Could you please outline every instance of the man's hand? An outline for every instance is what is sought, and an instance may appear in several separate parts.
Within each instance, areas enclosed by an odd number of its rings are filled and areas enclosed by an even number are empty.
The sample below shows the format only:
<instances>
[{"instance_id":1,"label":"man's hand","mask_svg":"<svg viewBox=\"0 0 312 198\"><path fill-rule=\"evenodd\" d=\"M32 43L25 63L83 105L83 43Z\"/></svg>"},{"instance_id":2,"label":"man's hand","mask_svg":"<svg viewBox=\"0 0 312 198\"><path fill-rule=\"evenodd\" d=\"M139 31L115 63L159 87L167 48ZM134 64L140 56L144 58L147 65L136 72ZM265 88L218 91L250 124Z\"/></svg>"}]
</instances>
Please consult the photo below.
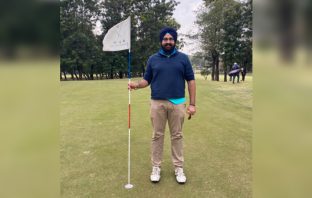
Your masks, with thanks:
<instances>
[{"instance_id":1,"label":"man's hand","mask_svg":"<svg viewBox=\"0 0 312 198\"><path fill-rule=\"evenodd\" d=\"M128 83L128 88L130 91L134 89L144 88L148 86L149 85L148 82L144 79L142 79L136 82L132 82Z\"/></svg>"},{"instance_id":2,"label":"man's hand","mask_svg":"<svg viewBox=\"0 0 312 198\"><path fill-rule=\"evenodd\" d=\"M188 120L189 119L191 119L191 116L195 114L196 112L196 107L193 105L189 105L187 108L187 112L186 110L187 114L189 114Z\"/></svg>"},{"instance_id":3,"label":"man's hand","mask_svg":"<svg viewBox=\"0 0 312 198\"><path fill-rule=\"evenodd\" d=\"M134 89L134 90L138 88L138 83L136 82L131 82L129 83L128 84L128 88L130 91Z\"/></svg>"}]
</instances>

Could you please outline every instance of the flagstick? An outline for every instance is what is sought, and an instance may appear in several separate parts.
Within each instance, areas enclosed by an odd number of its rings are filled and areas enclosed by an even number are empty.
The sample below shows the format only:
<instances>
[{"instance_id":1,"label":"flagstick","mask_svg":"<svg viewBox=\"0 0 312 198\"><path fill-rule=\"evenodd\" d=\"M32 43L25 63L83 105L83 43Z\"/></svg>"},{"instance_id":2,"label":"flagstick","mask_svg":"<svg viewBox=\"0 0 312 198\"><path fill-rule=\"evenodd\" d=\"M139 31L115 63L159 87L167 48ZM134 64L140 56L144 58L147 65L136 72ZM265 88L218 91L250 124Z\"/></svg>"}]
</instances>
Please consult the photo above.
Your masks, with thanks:
<instances>
[{"instance_id":1,"label":"flagstick","mask_svg":"<svg viewBox=\"0 0 312 198\"><path fill-rule=\"evenodd\" d=\"M133 186L130 182L130 147L130 136L131 132L130 123L131 107L131 92L129 88L128 93L129 100L128 105L128 182L125 186L126 189L130 189L134 187ZM130 84L131 80L131 75L130 64L131 52L129 47L128 64L128 81Z\"/></svg>"}]
</instances>

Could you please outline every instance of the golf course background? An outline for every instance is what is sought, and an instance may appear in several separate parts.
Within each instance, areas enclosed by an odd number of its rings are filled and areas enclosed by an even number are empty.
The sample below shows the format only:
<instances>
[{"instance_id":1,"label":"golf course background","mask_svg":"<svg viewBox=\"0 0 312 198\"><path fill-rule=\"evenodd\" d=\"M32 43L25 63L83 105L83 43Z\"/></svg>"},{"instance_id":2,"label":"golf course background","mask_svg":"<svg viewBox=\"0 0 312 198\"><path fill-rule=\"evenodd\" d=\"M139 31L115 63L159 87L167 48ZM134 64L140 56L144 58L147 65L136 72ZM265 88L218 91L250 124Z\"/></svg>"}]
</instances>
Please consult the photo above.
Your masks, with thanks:
<instances>
[{"instance_id":1,"label":"golf course background","mask_svg":"<svg viewBox=\"0 0 312 198\"><path fill-rule=\"evenodd\" d=\"M167 126L165 138L165 146L161 177L161 181L155 185L148 180L151 171L150 154L150 143L152 132L149 114L150 88L131 91L131 182L135 187L128 191L123 187L127 183L128 113L128 102L127 79L117 80L82 81L61 81L60 127L61 197L70 197L236 197L252 197L252 169L251 157L252 139L252 76L246 76L245 82L236 83L205 80L200 76L196 77L197 88L197 114L190 120L185 119L184 130L184 138L185 172L188 180L184 186L176 183L170 156L170 134Z\"/></svg>"}]
</instances>

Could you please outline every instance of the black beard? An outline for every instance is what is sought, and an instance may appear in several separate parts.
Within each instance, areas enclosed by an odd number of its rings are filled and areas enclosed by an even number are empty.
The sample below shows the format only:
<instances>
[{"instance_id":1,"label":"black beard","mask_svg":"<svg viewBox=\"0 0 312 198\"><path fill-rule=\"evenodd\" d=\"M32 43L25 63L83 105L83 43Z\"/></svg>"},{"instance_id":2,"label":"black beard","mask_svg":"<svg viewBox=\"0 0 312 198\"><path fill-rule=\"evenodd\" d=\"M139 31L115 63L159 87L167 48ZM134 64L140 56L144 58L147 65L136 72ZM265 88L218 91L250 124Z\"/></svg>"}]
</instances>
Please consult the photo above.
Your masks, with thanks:
<instances>
[{"instance_id":1,"label":"black beard","mask_svg":"<svg viewBox=\"0 0 312 198\"><path fill-rule=\"evenodd\" d=\"M164 45L161 45L162 49L166 52L171 53L175 47L175 45L173 44L168 43ZM170 46L172 47L168 50L165 48L166 46Z\"/></svg>"}]
</instances>

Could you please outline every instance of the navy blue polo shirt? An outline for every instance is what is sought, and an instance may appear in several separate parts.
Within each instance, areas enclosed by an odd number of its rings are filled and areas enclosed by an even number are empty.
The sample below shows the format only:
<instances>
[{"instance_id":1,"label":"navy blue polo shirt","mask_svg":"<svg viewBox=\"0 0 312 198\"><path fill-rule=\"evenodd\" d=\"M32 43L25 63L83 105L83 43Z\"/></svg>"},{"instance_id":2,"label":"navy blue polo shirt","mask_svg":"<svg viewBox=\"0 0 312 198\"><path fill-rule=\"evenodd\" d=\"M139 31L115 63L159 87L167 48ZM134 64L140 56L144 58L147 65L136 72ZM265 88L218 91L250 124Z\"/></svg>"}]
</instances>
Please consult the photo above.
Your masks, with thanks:
<instances>
[{"instance_id":1,"label":"navy blue polo shirt","mask_svg":"<svg viewBox=\"0 0 312 198\"><path fill-rule=\"evenodd\" d=\"M159 52L151 56L148 61L146 71L143 78L147 81L151 88L151 98L157 100L165 100L175 98L181 98L185 97L185 81L189 81L195 79L193 70L189 59L187 55L181 52L177 51L177 52L170 56L165 56Z\"/></svg>"}]
</instances>

